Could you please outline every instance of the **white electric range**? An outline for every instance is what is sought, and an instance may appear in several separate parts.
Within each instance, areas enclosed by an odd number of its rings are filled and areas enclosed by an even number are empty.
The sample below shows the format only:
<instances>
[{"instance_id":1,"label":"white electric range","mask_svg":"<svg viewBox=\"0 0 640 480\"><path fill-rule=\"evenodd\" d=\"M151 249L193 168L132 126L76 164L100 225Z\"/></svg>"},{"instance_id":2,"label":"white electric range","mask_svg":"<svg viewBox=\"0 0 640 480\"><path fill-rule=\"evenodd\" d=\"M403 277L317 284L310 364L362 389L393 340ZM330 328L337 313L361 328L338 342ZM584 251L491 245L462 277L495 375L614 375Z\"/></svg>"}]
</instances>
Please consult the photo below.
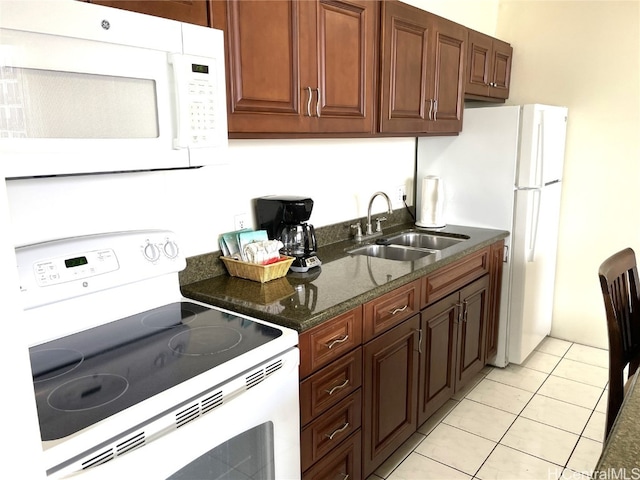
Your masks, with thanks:
<instances>
[{"instance_id":1,"label":"white electric range","mask_svg":"<svg viewBox=\"0 0 640 480\"><path fill-rule=\"evenodd\" d=\"M45 467L49 477L116 478L143 471L146 478L296 478L300 477L297 332L182 297L177 274L187 265L175 234L166 230L119 232L64 239L16 248L16 253L29 342L35 395L42 439Z\"/></svg>"}]
</instances>

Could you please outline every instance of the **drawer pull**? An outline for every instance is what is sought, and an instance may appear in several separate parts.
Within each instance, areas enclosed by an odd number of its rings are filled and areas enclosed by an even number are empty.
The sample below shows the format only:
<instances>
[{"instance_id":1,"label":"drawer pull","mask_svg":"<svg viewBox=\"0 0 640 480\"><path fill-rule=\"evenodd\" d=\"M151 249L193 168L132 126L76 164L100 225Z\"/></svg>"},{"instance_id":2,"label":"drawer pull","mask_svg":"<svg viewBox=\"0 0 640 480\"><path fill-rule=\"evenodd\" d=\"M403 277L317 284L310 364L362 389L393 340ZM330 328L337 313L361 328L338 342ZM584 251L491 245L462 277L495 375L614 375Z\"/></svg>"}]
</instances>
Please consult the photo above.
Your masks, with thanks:
<instances>
[{"instance_id":1,"label":"drawer pull","mask_svg":"<svg viewBox=\"0 0 640 480\"><path fill-rule=\"evenodd\" d=\"M346 379L342 384L335 386L329 390L324 390L330 395L331 395L337 390L339 390L347 386L349 382L349 379Z\"/></svg>"},{"instance_id":2,"label":"drawer pull","mask_svg":"<svg viewBox=\"0 0 640 480\"><path fill-rule=\"evenodd\" d=\"M392 315L394 315L398 313L404 312L408 307L408 305L403 306L405 307L400 308L396 308L388 313L390 313Z\"/></svg>"},{"instance_id":3,"label":"drawer pull","mask_svg":"<svg viewBox=\"0 0 640 480\"><path fill-rule=\"evenodd\" d=\"M348 340L349 336L350 335L344 335L343 337L332 341L326 345L328 349L331 349L334 345L343 343Z\"/></svg>"},{"instance_id":4,"label":"drawer pull","mask_svg":"<svg viewBox=\"0 0 640 480\"><path fill-rule=\"evenodd\" d=\"M325 434L326 437L330 439L328 440L333 440L334 436L346 430L349 426L349 422L346 422L343 426L335 430L333 433L329 434Z\"/></svg>"}]
</instances>

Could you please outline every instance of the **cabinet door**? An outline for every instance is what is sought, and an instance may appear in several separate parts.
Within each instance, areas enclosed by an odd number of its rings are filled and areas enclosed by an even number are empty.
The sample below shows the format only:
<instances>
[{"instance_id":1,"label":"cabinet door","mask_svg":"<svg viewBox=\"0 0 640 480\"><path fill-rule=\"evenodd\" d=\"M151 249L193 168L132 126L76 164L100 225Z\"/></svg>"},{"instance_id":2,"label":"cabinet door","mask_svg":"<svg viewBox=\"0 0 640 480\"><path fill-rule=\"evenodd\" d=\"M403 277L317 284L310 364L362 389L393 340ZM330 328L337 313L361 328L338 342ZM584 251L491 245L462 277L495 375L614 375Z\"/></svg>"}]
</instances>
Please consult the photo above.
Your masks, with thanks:
<instances>
[{"instance_id":1,"label":"cabinet door","mask_svg":"<svg viewBox=\"0 0 640 480\"><path fill-rule=\"evenodd\" d=\"M467 34L467 29L460 25L435 16L435 35L433 59L435 63L433 70L434 79L432 83L433 89L431 97L434 101L432 118L428 128L430 132L458 132L462 131L464 71L464 62Z\"/></svg>"},{"instance_id":2,"label":"cabinet door","mask_svg":"<svg viewBox=\"0 0 640 480\"><path fill-rule=\"evenodd\" d=\"M488 36L472 30L468 31L468 49L466 67L466 71L465 94L469 94L483 96L488 96L491 71L492 53L492 38Z\"/></svg>"},{"instance_id":3,"label":"cabinet door","mask_svg":"<svg viewBox=\"0 0 640 480\"><path fill-rule=\"evenodd\" d=\"M459 297L458 293L454 293L432 305L423 311L421 315L421 352L419 385L418 426L425 421L454 394L455 382L459 305L458 301Z\"/></svg>"},{"instance_id":4,"label":"cabinet door","mask_svg":"<svg viewBox=\"0 0 640 480\"><path fill-rule=\"evenodd\" d=\"M259 1L247 0L213 1L213 27L225 30L227 72L228 126L230 133L272 132L288 132L310 130L309 117L303 114L302 106L309 98L309 92L300 91L300 60L308 58L308 53L301 51L299 40L299 2L288 0Z\"/></svg>"},{"instance_id":5,"label":"cabinet door","mask_svg":"<svg viewBox=\"0 0 640 480\"><path fill-rule=\"evenodd\" d=\"M374 78L376 62L376 28L379 3L365 0L336 1L332 0L320 0L316 2L306 1L300 3L301 17L312 19L309 27L315 34L307 36L307 32L301 32L301 37L311 44L302 48L305 53L309 52L309 64L302 82L302 88L308 93L310 87L313 96L309 112L316 120L313 125L316 132L355 132L372 133L374 128Z\"/></svg>"},{"instance_id":6,"label":"cabinet door","mask_svg":"<svg viewBox=\"0 0 640 480\"><path fill-rule=\"evenodd\" d=\"M363 391L364 399L363 436L363 453L364 479L370 474L417 429L418 364L419 356L418 333L420 316L416 315L366 344L363 352L364 368Z\"/></svg>"},{"instance_id":7,"label":"cabinet door","mask_svg":"<svg viewBox=\"0 0 640 480\"><path fill-rule=\"evenodd\" d=\"M402 3L382 2L381 59L380 132L427 132L429 115L431 106L428 95L431 90L428 84L430 71L428 65L431 27L428 13Z\"/></svg>"},{"instance_id":8,"label":"cabinet door","mask_svg":"<svg viewBox=\"0 0 640 480\"><path fill-rule=\"evenodd\" d=\"M496 39L494 39L493 43L492 81L490 85L490 96L496 98L507 99L509 94L511 67L513 50L509 44Z\"/></svg>"},{"instance_id":9,"label":"cabinet door","mask_svg":"<svg viewBox=\"0 0 640 480\"><path fill-rule=\"evenodd\" d=\"M492 245L490 249L490 278L491 290L490 305L487 325L486 330L486 343L485 362L497 354L497 348L499 328L501 291L503 270L504 244L503 240Z\"/></svg>"},{"instance_id":10,"label":"cabinet door","mask_svg":"<svg viewBox=\"0 0 640 480\"><path fill-rule=\"evenodd\" d=\"M209 20L208 3L200 0L136 0L88 0L89 3L103 5L170 19L205 26L209 26L210 22Z\"/></svg>"},{"instance_id":11,"label":"cabinet door","mask_svg":"<svg viewBox=\"0 0 640 480\"><path fill-rule=\"evenodd\" d=\"M512 48L508 43L469 29L468 36L468 41L466 69L465 94L472 98L476 96L499 99L506 99L509 95L509 91L512 56Z\"/></svg>"},{"instance_id":12,"label":"cabinet door","mask_svg":"<svg viewBox=\"0 0 640 480\"><path fill-rule=\"evenodd\" d=\"M463 385L483 368L485 356L485 328L488 320L489 308L489 274L465 287L460 292L460 300L462 308L461 320L459 324L457 355L456 390L460 389Z\"/></svg>"},{"instance_id":13,"label":"cabinet door","mask_svg":"<svg viewBox=\"0 0 640 480\"><path fill-rule=\"evenodd\" d=\"M467 30L462 26L409 5L399 3L383 2L381 41L381 77L380 132L413 133L458 133L462 127L464 64Z\"/></svg>"}]
</instances>

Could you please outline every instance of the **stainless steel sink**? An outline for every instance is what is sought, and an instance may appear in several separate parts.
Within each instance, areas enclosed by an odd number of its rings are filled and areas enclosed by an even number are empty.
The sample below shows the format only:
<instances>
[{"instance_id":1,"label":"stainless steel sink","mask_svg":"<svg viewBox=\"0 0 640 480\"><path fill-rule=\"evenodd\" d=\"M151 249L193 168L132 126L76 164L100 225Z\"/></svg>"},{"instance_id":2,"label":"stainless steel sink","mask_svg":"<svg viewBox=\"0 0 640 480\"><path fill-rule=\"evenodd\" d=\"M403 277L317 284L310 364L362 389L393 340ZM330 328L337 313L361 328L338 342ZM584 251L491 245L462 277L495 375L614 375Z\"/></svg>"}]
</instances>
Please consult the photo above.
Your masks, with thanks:
<instances>
[{"instance_id":1,"label":"stainless steel sink","mask_svg":"<svg viewBox=\"0 0 640 480\"><path fill-rule=\"evenodd\" d=\"M417 260L465 241L470 238L466 236L448 236L422 232L410 231L379 238L375 244L368 244L353 249L347 252L352 255L362 255L387 259L401 261L410 261Z\"/></svg>"},{"instance_id":2,"label":"stainless steel sink","mask_svg":"<svg viewBox=\"0 0 640 480\"><path fill-rule=\"evenodd\" d=\"M419 249L397 245L365 245L349 251L348 253L352 255L362 255L401 261L411 261L419 259L434 253L435 252L424 249Z\"/></svg>"},{"instance_id":3,"label":"stainless steel sink","mask_svg":"<svg viewBox=\"0 0 640 480\"><path fill-rule=\"evenodd\" d=\"M458 244L466 240L470 237L452 237L419 232L406 232L387 237L384 240L386 244L408 246L418 248L424 248L434 250L441 250Z\"/></svg>"}]
</instances>

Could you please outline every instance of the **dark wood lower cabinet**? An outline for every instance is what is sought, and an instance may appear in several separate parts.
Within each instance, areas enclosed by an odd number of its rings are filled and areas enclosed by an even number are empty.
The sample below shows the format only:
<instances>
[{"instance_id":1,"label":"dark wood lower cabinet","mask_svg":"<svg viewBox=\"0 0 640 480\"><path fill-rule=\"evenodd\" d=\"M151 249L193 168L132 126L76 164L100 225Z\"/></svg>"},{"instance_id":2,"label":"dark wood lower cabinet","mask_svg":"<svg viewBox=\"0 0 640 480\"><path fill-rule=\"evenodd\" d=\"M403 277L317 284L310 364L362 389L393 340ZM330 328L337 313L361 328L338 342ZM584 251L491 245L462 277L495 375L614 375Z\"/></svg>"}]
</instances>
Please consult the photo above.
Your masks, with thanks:
<instances>
[{"instance_id":1,"label":"dark wood lower cabinet","mask_svg":"<svg viewBox=\"0 0 640 480\"><path fill-rule=\"evenodd\" d=\"M300 377L302 471L304 479L366 479L439 408L482 369L496 349L504 241L468 255L419 279L406 284L302 333L299 340L301 354Z\"/></svg>"},{"instance_id":2,"label":"dark wood lower cabinet","mask_svg":"<svg viewBox=\"0 0 640 480\"><path fill-rule=\"evenodd\" d=\"M303 480L353 479L355 480L364 478L362 474L361 461L361 432L357 431L337 447L319 461L302 475Z\"/></svg>"},{"instance_id":3,"label":"dark wood lower cabinet","mask_svg":"<svg viewBox=\"0 0 640 480\"><path fill-rule=\"evenodd\" d=\"M458 331L458 294L452 294L424 310L421 315L421 328L422 332L421 349L422 358L420 368L418 424L422 424L454 394L455 382L457 337Z\"/></svg>"},{"instance_id":4,"label":"dark wood lower cabinet","mask_svg":"<svg viewBox=\"0 0 640 480\"><path fill-rule=\"evenodd\" d=\"M485 355L486 361L491 361L497 353L497 349L499 329L499 324L500 310L501 306L500 301L502 289L502 281L504 262L505 244L503 240L492 245L490 249L490 289L491 293L489 311L489 318L486 330L486 348Z\"/></svg>"},{"instance_id":5,"label":"dark wood lower cabinet","mask_svg":"<svg viewBox=\"0 0 640 480\"><path fill-rule=\"evenodd\" d=\"M419 334L420 315L416 315L364 345L363 353L364 373L363 383L364 405L363 430L363 471L365 479L417 429L417 412L416 405L418 388Z\"/></svg>"},{"instance_id":6,"label":"dark wood lower cabinet","mask_svg":"<svg viewBox=\"0 0 640 480\"><path fill-rule=\"evenodd\" d=\"M423 423L455 393L480 371L485 365L486 326L489 314L489 275L485 275L462 289L442 299L422 311L421 330L422 334L421 351L418 424Z\"/></svg>"},{"instance_id":7,"label":"dark wood lower cabinet","mask_svg":"<svg viewBox=\"0 0 640 480\"><path fill-rule=\"evenodd\" d=\"M485 327L488 319L489 307L489 276L487 275L460 290L460 297L461 313L458 332L456 384L456 390L462 387L484 367L485 353Z\"/></svg>"}]
</instances>

